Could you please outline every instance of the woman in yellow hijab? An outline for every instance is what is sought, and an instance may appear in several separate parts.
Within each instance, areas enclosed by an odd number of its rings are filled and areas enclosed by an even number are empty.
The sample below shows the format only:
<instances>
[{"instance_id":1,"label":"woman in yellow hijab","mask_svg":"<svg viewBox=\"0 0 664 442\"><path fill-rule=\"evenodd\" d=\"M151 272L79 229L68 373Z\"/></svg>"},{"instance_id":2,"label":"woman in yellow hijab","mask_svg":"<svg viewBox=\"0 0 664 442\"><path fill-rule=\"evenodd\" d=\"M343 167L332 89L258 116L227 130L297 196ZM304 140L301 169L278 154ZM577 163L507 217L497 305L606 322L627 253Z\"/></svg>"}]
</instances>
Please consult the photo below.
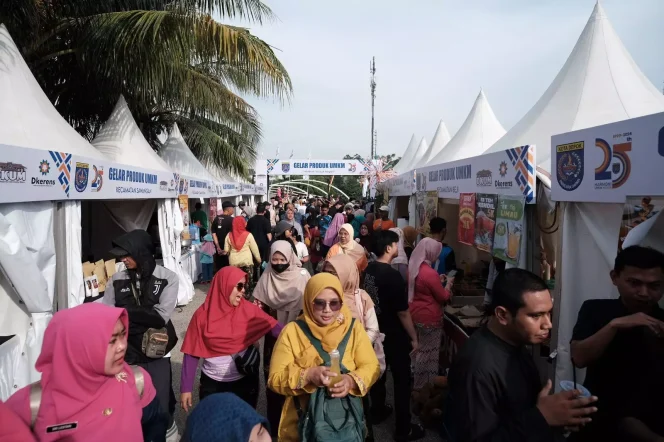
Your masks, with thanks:
<instances>
[{"instance_id":1,"label":"woman in yellow hijab","mask_svg":"<svg viewBox=\"0 0 664 442\"><path fill-rule=\"evenodd\" d=\"M298 441L298 419L293 397L298 395L301 408L307 410L309 395L321 387L329 387L333 397L344 397L348 394L363 397L380 375L379 364L371 343L361 324L356 320L351 331L352 317L351 312L344 303L344 293L338 278L328 273L321 273L311 278L305 289L303 303L303 315L297 318L305 321L314 337L319 339L325 352L335 350L350 330L350 336L341 363L349 370L335 386L330 386L330 378L335 375L326 367L320 365L324 362L310 341L295 322L289 323L282 331L273 351L268 380L268 387L276 393L286 396L279 427L278 438L280 442Z\"/></svg>"}]
</instances>

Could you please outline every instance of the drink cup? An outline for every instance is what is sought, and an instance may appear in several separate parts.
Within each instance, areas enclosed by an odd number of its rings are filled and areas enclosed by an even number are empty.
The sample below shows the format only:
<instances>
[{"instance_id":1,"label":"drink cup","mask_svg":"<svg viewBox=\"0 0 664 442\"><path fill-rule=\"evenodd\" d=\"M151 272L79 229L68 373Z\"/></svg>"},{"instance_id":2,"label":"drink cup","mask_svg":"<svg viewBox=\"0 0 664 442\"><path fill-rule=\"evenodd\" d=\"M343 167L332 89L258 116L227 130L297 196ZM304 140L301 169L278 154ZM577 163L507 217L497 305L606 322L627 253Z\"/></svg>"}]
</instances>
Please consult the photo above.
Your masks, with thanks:
<instances>
[{"instance_id":1,"label":"drink cup","mask_svg":"<svg viewBox=\"0 0 664 442\"><path fill-rule=\"evenodd\" d=\"M573 381L562 380L559 385L562 391L568 391L577 390L581 392L581 395L578 397L590 397L592 393L582 385L578 383L575 385Z\"/></svg>"}]
</instances>

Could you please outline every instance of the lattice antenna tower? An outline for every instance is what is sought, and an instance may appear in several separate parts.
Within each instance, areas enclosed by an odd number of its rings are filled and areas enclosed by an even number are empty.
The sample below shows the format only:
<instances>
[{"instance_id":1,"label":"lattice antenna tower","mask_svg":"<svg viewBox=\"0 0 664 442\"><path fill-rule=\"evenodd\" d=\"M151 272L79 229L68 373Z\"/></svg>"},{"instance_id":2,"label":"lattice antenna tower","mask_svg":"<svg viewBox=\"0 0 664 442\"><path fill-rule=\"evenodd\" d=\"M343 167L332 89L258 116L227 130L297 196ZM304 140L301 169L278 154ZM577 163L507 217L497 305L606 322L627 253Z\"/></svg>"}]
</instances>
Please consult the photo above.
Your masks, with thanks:
<instances>
[{"instance_id":1,"label":"lattice antenna tower","mask_svg":"<svg viewBox=\"0 0 664 442\"><path fill-rule=\"evenodd\" d=\"M375 119L375 101L376 93L375 95L376 87L376 72L375 55L370 63L370 73L371 75L370 80L371 102L371 145L370 158L373 159L376 154L376 142Z\"/></svg>"}]
</instances>

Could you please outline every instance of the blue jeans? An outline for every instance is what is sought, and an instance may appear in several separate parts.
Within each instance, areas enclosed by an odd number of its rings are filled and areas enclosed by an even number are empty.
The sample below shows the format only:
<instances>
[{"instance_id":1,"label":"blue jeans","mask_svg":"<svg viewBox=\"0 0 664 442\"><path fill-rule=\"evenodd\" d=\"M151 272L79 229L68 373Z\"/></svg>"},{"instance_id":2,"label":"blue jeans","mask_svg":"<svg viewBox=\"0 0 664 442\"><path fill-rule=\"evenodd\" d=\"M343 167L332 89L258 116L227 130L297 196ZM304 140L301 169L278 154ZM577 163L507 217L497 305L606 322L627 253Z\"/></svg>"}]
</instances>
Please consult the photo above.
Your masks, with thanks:
<instances>
[{"instance_id":1,"label":"blue jeans","mask_svg":"<svg viewBox=\"0 0 664 442\"><path fill-rule=\"evenodd\" d=\"M165 442L167 432L169 425L169 415L161 410L160 403L156 396L149 405L144 408L141 423L143 432L144 442Z\"/></svg>"},{"instance_id":2,"label":"blue jeans","mask_svg":"<svg viewBox=\"0 0 664 442\"><path fill-rule=\"evenodd\" d=\"M214 269L214 264L212 263L206 264L208 263L203 263L202 266L202 281L210 281L213 279Z\"/></svg>"}]
</instances>

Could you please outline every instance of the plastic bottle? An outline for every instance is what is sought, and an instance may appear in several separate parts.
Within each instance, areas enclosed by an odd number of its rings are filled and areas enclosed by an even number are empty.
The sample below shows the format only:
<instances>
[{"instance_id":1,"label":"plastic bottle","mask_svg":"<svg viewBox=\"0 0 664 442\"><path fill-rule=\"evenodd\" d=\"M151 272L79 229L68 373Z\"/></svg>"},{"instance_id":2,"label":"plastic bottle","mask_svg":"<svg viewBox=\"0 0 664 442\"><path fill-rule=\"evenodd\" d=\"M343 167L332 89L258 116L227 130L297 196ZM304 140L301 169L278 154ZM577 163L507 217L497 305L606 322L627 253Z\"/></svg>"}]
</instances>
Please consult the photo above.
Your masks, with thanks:
<instances>
[{"instance_id":1,"label":"plastic bottle","mask_svg":"<svg viewBox=\"0 0 664 442\"><path fill-rule=\"evenodd\" d=\"M331 362L330 371L337 374L337 376L331 378L328 387L328 389L334 386L334 385L342 380L341 370L340 363L340 354L338 350L334 349L329 353Z\"/></svg>"}]
</instances>

